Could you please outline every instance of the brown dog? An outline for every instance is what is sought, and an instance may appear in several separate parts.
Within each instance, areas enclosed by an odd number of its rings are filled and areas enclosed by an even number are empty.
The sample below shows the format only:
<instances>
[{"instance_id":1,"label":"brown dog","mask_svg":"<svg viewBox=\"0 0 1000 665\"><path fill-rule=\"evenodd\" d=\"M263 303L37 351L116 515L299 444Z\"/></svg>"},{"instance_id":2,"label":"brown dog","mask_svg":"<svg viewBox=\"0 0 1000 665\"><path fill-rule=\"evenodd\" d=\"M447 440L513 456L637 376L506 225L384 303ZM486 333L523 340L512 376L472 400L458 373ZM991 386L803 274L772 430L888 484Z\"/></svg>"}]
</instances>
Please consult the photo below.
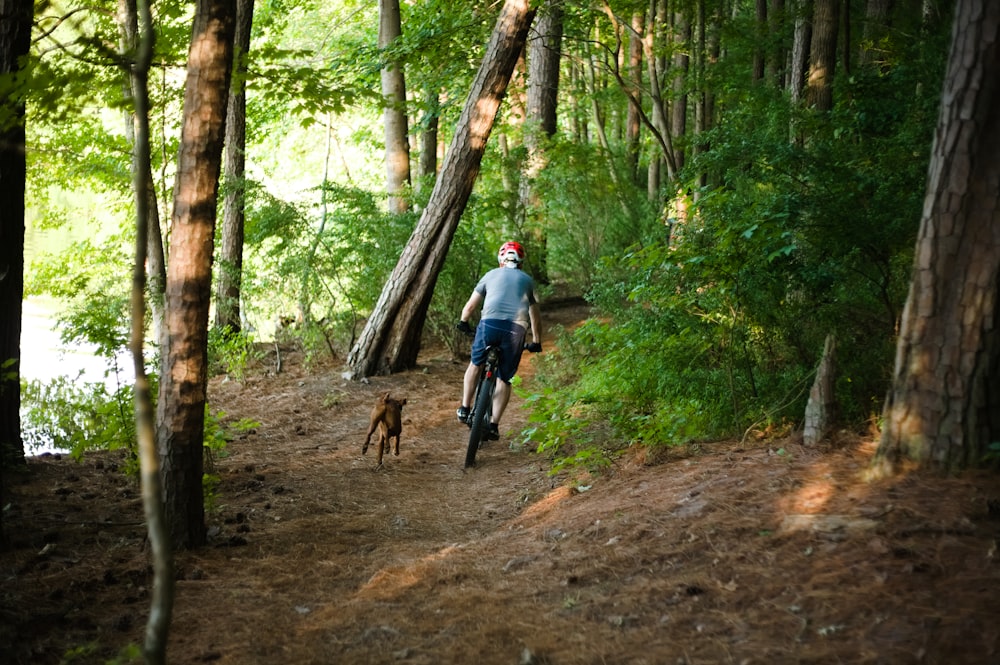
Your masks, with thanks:
<instances>
[{"instance_id":1,"label":"brown dog","mask_svg":"<svg viewBox=\"0 0 1000 665\"><path fill-rule=\"evenodd\" d=\"M371 411L370 425L365 442L362 448L362 455L366 454L370 440L376 428L379 429L378 441L377 468L382 467L383 454L386 449L390 447L390 440L395 436L395 443L393 451L394 456L399 456L399 441L401 430L401 415L402 407L408 402L405 398L400 400L390 397L390 393L386 392L378 401Z\"/></svg>"}]
</instances>

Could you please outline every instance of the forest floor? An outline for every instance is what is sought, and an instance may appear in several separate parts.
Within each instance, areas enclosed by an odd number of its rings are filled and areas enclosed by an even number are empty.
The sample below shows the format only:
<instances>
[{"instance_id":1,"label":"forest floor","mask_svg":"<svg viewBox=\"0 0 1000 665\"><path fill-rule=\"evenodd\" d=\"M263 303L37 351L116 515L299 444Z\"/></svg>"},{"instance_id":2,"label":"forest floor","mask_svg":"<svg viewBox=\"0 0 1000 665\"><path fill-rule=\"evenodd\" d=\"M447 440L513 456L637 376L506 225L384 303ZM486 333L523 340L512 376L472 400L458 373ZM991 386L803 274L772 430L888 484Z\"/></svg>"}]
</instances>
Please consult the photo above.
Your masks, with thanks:
<instances>
[{"instance_id":1,"label":"forest floor","mask_svg":"<svg viewBox=\"0 0 1000 665\"><path fill-rule=\"evenodd\" d=\"M272 356L240 381L212 379L209 402L231 420L247 417L261 424L231 443L213 467L220 481L209 513L209 546L176 554L176 595L168 651L169 664L473 663L518 665L549 664L1000 663L1000 491L996 476L976 473L954 478L916 472L877 482L864 479L875 446L871 439L840 432L825 444L806 448L796 436L708 443L671 450L655 459L629 450L604 477L550 476L545 458L511 445L527 418L521 397L513 397L500 438L482 451L477 468L462 470L467 430L454 417L464 363L429 349L413 371L363 382L346 382L337 363L306 368L295 353L286 353L280 374ZM78 463L62 455L29 458L27 471L8 477L4 524L11 543L0 555L0 662L11 664L106 663L142 640L150 597L150 569L138 486L120 471L120 454L90 454ZM371 406L385 391L405 399L401 452L375 471L374 451L360 455ZM546 312L546 323L572 326L586 310L570 307ZM530 388L533 358L526 354L521 373Z\"/></svg>"}]
</instances>

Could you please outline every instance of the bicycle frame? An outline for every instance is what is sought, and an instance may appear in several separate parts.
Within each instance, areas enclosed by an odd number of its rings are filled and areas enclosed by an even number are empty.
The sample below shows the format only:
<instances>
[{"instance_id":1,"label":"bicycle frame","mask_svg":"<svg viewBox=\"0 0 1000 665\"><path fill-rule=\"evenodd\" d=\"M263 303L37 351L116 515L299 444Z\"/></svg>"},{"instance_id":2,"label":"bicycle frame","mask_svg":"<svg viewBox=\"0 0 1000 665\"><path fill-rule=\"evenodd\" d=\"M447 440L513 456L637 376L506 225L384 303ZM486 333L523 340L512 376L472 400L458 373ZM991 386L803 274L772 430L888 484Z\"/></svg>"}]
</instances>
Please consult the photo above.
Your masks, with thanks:
<instances>
[{"instance_id":1,"label":"bicycle frame","mask_svg":"<svg viewBox=\"0 0 1000 665\"><path fill-rule=\"evenodd\" d=\"M494 396L502 352L498 345L487 346L486 359L480 371L469 420L470 434L465 463L465 468L474 466L476 455L484 439L492 417L493 396Z\"/></svg>"}]
</instances>

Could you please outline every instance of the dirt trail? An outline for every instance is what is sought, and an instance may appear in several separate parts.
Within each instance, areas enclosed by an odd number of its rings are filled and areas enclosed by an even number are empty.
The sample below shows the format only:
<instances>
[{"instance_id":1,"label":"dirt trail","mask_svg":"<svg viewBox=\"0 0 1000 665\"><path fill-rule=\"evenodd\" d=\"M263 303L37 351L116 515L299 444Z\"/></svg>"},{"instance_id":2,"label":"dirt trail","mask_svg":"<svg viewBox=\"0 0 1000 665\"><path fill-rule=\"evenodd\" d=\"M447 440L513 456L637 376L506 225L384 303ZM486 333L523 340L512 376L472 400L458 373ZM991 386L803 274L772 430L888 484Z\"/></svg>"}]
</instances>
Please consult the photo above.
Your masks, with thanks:
<instances>
[{"instance_id":1,"label":"dirt trail","mask_svg":"<svg viewBox=\"0 0 1000 665\"><path fill-rule=\"evenodd\" d=\"M515 396L502 428L504 436L482 452L479 467L463 472L465 428L453 416L464 364L430 351L414 371L361 383L343 381L336 366L308 370L293 359L277 377L264 366L241 383L214 379L210 401L230 418L254 418L261 427L229 445L229 455L215 462L220 484L209 518L211 546L178 555L177 596L169 650L170 663L280 664L367 663L605 664L826 663L1000 663L1000 569L995 548L1000 531L1000 501L995 476L974 474L957 480L915 474L873 484L861 481L873 444L844 433L827 445L806 449L794 438L740 445L727 442L677 450L655 462L628 455L610 476L581 484L550 478L539 456L507 447L526 416ZM66 459L32 459L28 476L11 479L11 507L4 519L15 543L1 555L0 662L59 663L70 648L79 654L72 663L105 663L127 644L140 642L148 604L148 572L139 499L133 483L111 468L114 455L95 455L78 464ZM376 472L373 451L360 455L372 403L385 391L406 399L400 457L389 456ZM547 323L573 324L582 309L548 311ZM533 361L526 355L525 382L530 385Z\"/></svg>"}]
</instances>

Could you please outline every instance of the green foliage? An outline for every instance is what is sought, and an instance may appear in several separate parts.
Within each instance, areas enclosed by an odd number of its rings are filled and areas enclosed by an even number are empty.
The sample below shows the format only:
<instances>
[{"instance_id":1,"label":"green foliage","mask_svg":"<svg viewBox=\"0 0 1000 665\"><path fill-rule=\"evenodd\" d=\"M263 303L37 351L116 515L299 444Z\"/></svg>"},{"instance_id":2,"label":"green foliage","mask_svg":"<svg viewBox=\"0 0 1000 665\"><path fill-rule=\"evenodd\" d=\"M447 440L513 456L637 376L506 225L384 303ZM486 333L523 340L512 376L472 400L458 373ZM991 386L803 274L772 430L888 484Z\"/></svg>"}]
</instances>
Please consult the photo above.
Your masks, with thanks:
<instances>
[{"instance_id":1,"label":"green foliage","mask_svg":"<svg viewBox=\"0 0 1000 665\"><path fill-rule=\"evenodd\" d=\"M128 471L134 472L138 470L135 443L136 439L132 385L123 385L112 392L104 383L84 382L63 375L48 381L21 381L22 435L27 451L50 445L69 452L72 457L79 460L88 450L128 450Z\"/></svg>"},{"instance_id":2,"label":"green foliage","mask_svg":"<svg viewBox=\"0 0 1000 665\"><path fill-rule=\"evenodd\" d=\"M292 318L307 324L300 328L315 341L326 340L325 330L331 331L339 352L352 345L358 325L374 305L412 230L415 219L412 215L389 215L380 208L378 197L358 188L336 186L330 182L326 192L326 208L317 227L308 208L279 200L258 188L248 191L249 207L246 229L249 259L243 283L244 297L250 304L248 316L263 321L296 312Z\"/></svg>"},{"instance_id":3,"label":"green foliage","mask_svg":"<svg viewBox=\"0 0 1000 665\"><path fill-rule=\"evenodd\" d=\"M248 363L261 358L261 352L257 349L253 335L245 332L233 333L213 327L209 329L208 344L209 374L216 374L224 373L234 380L241 381L245 378Z\"/></svg>"}]
</instances>

